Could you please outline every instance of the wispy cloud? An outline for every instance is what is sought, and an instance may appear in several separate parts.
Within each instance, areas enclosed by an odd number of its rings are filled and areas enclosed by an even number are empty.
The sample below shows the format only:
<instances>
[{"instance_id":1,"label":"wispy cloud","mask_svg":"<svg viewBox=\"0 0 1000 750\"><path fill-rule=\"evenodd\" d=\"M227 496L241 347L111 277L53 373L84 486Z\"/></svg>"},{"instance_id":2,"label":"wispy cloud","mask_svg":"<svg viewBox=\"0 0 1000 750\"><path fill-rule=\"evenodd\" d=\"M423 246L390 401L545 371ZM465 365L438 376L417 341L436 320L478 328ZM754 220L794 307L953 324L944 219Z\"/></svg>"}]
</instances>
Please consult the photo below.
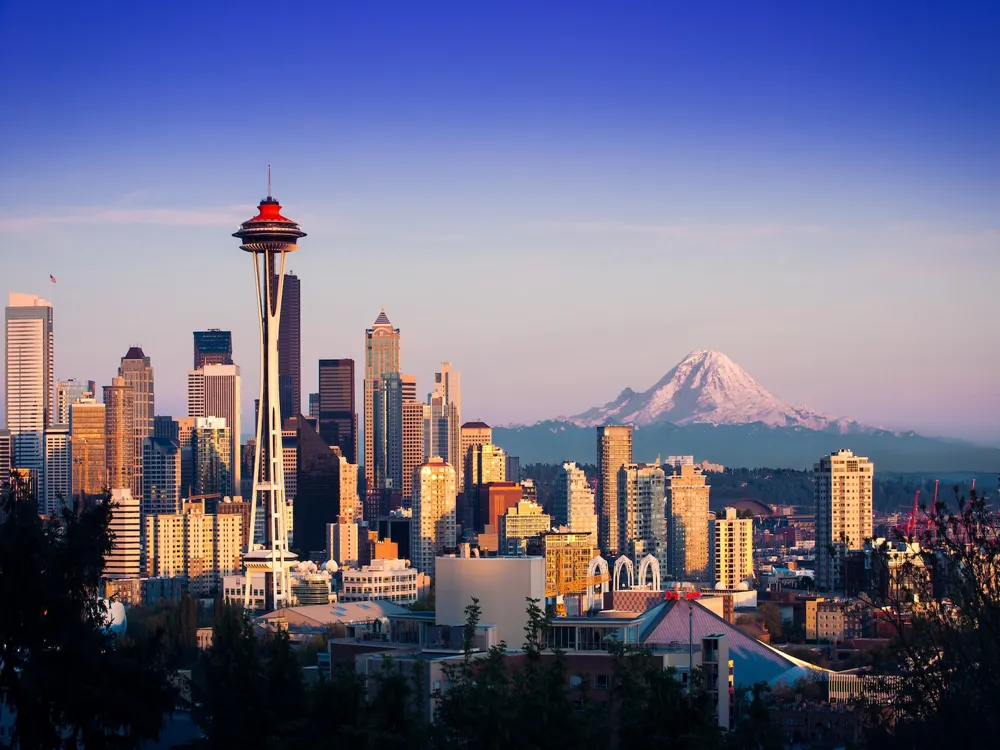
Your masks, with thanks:
<instances>
[{"instance_id":1,"label":"wispy cloud","mask_svg":"<svg viewBox=\"0 0 1000 750\"><path fill-rule=\"evenodd\" d=\"M81 207L66 212L25 216L0 216L0 230L19 231L62 225L152 225L197 227L204 226L235 226L253 214L254 208L248 205L208 209L138 208L104 207Z\"/></svg>"},{"instance_id":2,"label":"wispy cloud","mask_svg":"<svg viewBox=\"0 0 1000 750\"><path fill-rule=\"evenodd\" d=\"M824 233L829 231L820 226L804 224L764 223L735 224L731 223L717 223L700 220L691 220L661 224L633 223L614 221L556 222L544 222L531 225L528 229L546 233L584 234L597 235L639 235L665 242L724 244L730 245L757 241L781 236Z\"/></svg>"}]
</instances>

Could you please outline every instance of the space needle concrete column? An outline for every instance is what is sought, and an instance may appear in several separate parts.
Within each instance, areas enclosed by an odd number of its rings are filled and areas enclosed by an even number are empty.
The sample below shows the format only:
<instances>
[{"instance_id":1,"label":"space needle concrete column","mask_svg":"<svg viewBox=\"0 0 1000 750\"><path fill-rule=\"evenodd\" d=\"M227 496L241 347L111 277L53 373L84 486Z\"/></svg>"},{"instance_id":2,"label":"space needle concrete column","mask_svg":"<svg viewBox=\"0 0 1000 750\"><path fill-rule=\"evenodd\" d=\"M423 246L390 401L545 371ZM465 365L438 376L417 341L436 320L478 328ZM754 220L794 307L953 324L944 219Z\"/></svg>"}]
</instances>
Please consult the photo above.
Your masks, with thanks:
<instances>
[{"instance_id":1,"label":"space needle concrete column","mask_svg":"<svg viewBox=\"0 0 1000 750\"><path fill-rule=\"evenodd\" d=\"M233 235L242 241L241 248L253 257L261 342L260 357L260 397L256 428L256 440L251 504L249 544L244 557L245 579L244 606L250 608L253 576L263 573L265 578L264 603L267 611L289 605L291 596L290 569L298 559L289 551L286 526L287 503L285 494L278 370L278 337L286 255L298 249L297 240L305 236L298 224L280 215L281 207L271 196L269 184L268 197L260 202L258 215L244 222ZM259 543L254 532L259 506L266 516L264 539Z\"/></svg>"}]
</instances>

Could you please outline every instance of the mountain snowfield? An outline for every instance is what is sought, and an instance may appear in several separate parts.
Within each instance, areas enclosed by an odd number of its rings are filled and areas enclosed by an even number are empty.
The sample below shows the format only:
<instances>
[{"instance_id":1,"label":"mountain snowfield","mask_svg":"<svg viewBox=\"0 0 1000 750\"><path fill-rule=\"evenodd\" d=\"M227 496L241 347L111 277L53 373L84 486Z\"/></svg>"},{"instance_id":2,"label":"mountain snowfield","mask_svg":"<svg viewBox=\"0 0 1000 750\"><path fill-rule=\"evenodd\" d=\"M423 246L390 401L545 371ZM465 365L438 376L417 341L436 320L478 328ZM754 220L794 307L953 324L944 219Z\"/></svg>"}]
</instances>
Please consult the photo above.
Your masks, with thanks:
<instances>
[{"instance_id":1,"label":"mountain snowfield","mask_svg":"<svg viewBox=\"0 0 1000 750\"><path fill-rule=\"evenodd\" d=\"M787 405L778 399L724 353L708 350L697 350L688 355L651 388L641 393L626 388L617 398L601 407L595 407L575 416L556 419L582 427L591 427L611 423L630 423L641 426L667 422L679 425L701 424L734 425L761 423L773 427L803 427L815 430L832 430L845 432L860 425L850 421L815 412L805 407Z\"/></svg>"}]
</instances>

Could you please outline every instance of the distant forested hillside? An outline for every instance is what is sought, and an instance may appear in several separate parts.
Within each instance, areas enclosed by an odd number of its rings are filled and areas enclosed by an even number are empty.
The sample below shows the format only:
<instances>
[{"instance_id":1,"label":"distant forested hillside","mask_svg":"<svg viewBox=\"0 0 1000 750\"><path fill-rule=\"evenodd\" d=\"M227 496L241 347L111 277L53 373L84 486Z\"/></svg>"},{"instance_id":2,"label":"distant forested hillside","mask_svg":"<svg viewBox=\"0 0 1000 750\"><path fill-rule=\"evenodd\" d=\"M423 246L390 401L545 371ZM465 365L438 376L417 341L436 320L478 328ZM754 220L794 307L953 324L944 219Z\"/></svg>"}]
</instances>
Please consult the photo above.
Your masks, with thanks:
<instances>
[{"instance_id":1,"label":"distant forested hillside","mask_svg":"<svg viewBox=\"0 0 1000 750\"><path fill-rule=\"evenodd\" d=\"M710 500L711 508L717 510L734 501L742 499L754 499L773 505L788 505L810 507L813 503L813 480L811 472L787 469L752 468L736 468L706 475L711 486ZM887 511L912 508L914 493L920 489L920 503L929 504L933 496L935 479L940 479L939 500L953 501L955 485L963 495L968 493L972 479L976 480L978 490L996 499L997 476L991 474L934 476L919 474L876 474L873 489L873 503L875 511ZM534 463L522 467L522 476L532 478L538 487L540 501L547 507L559 468L558 464ZM589 479L596 476L597 468L592 465L582 465Z\"/></svg>"}]
</instances>

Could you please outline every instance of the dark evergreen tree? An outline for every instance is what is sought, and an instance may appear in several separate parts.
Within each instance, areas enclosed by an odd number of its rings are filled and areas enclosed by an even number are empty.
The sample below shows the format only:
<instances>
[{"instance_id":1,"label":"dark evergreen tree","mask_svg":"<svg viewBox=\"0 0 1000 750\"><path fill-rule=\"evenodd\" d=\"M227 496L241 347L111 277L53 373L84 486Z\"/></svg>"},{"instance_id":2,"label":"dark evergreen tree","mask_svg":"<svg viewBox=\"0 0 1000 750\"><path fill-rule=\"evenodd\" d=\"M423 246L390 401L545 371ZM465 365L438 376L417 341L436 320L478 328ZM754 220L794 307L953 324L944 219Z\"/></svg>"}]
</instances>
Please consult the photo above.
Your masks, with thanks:
<instances>
[{"instance_id":1,"label":"dark evergreen tree","mask_svg":"<svg viewBox=\"0 0 1000 750\"><path fill-rule=\"evenodd\" d=\"M108 627L110 617L103 599L101 576L105 558L113 546L109 523L115 509L109 498L74 513L65 507L56 517L43 523L29 487L16 473L7 484L0 511L0 616L0 696L15 715L14 740L21 750L48 750L52 748L135 748L158 736L166 714L172 711L176 700L157 644L116 637Z\"/></svg>"}]
</instances>

